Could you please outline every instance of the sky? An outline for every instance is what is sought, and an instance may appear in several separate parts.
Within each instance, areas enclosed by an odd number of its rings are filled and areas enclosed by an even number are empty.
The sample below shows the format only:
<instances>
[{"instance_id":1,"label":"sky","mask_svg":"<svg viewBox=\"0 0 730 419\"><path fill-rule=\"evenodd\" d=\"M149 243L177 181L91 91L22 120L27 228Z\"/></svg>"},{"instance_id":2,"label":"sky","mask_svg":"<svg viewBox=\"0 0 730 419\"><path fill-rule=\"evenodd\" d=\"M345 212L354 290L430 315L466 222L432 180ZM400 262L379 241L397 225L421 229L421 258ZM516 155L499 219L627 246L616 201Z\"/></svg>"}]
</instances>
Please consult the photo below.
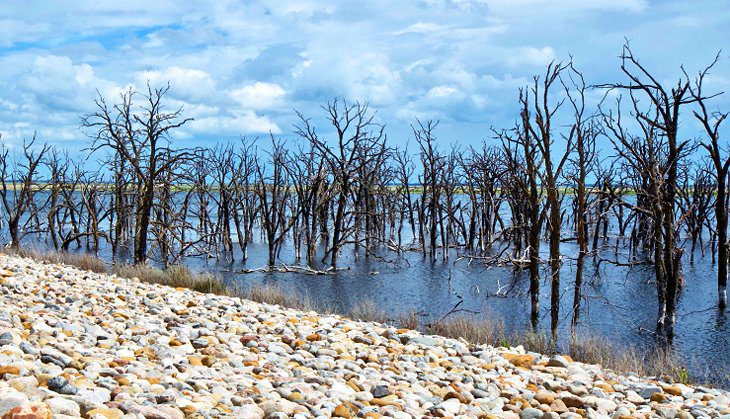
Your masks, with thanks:
<instances>
[{"instance_id":1,"label":"sky","mask_svg":"<svg viewBox=\"0 0 730 419\"><path fill-rule=\"evenodd\" d=\"M721 61L712 72L707 89L729 92L713 101L719 108L730 109L730 4L727 0L663 1L635 0L469 0L329 1L325 0L271 1L66 1L0 1L0 134L10 148L37 133L39 140L77 151L89 144L88 133L81 128L81 116L93 111L97 93L114 102L121 91L171 83L167 109L182 107L184 116L195 119L174 133L173 143L184 146L233 141L240 137L294 136L295 109L312 118L326 136L321 105L336 97L368 102L378 121L385 124L390 144L407 144L415 118L440 120L437 136L442 143L465 146L494 141L491 129L510 128L517 114L517 90L543 71L548 62L573 60L590 85L621 80L619 54L626 38L637 56L667 84L677 80L682 63L692 74L707 65L721 48ZM590 92L588 99L593 105L604 95L599 89Z\"/></svg>"}]
</instances>

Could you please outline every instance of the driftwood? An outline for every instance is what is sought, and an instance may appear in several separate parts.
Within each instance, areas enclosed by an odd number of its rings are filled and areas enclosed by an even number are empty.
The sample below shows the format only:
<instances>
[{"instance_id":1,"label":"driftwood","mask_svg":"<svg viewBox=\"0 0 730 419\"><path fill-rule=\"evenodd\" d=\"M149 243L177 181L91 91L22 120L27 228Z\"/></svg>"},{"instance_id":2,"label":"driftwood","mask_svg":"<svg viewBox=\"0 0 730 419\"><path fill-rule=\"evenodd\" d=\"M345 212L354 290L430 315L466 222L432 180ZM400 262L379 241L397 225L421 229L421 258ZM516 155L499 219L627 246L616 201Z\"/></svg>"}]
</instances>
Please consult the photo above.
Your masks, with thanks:
<instances>
[{"instance_id":1,"label":"driftwood","mask_svg":"<svg viewBox=\"0 0 730 419\"><path fill-rule=\"evenodd\" d=\"M289 273L298 273L310 275L328 275L335 274L336 272L350 269L349 267L345 268L333 268L331 266L321 270L315 269L307 266L297 265L276 265L274 266L269 266L250 269L241 269L233 271L237 274L266 273L264 272Z\"/></svg>"},{"instance_id":2,"label":"driftwood","mask_svg":"<svg viewBox=\"0 0 730 419\"><path fill-rule=\"evenodd\" d=\"M477 311L466 309L458 308L463 304L464 300L460 299L451 309L436 321L436 323L438 323L444 320L449 316L456 313L463 312L473 314L479 314L479 311Z\"/></svg>"}]
</instances>

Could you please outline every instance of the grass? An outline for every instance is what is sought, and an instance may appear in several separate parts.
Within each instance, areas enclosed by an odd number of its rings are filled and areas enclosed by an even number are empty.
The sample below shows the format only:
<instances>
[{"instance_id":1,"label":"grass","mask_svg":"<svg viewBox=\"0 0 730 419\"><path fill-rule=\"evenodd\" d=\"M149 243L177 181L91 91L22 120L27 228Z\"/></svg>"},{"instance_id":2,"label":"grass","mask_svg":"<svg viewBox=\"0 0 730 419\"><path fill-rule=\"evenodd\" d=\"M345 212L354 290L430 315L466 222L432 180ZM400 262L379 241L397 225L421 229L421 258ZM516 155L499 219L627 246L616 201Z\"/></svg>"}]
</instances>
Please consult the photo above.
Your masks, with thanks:
<instances>
[{"instance_id":1,"label":"grass","mask_svg":"<svg viewBox=\"0 0 730 419\"><path fill-rule=\"evenodd\" d=\"M13 249L15 248L5 247L0 250L1 253L9 255L32 259L38 261L46 262L54 264L62 264L76 267L80 269L97 273L107 273L107 267L103 260L93 255L84 253L74 253L50 251L41 251L29 248Z\"/></svg>"},{"instance_id":2,"label":"grass","mask_svg":"<svg viewBox=\"0 0 730 419\"><path fill-rule=\"evenodd\" d=\"M472 344L486 344L498 347L511 347L522 346L529 351L547 354L554 352L568 355L576 361L588 364L599 364L603 367L623 374L634 373L640 376L661 378L667 381L688 384L693 381L708 383L709 376L690 377L689 371L683 359L670 348L658 347L644 353L633 348L616 345L605 338L587 335L573 337L568 344L553 350L548 336L544 333L529 331L518 333L506 333L502 321L485 318L454 317L428 325L428 332L451 338L463 338Z\"/></svg>"},{"instance_id":3,"label":"grass","mask_svg":"<svg viewBox=\"0 0 730 419\"><path fill-rule=\"evenodd\" d=\"M477 344L491 344L497 346L509 346L508 344L504 344L503 340L505 335L503 322L497 321L475 321L469 318L461 316L454 317L430 324L427 327L428 332L442 336L453 338L463 338L468 341Z\"/></svg>"},{"instance_id":4,"label":"grass","mask_svg":"<svg viewBox=\"0 0 730 419\"><path fill-rule=\"evenodd\" d=\"M143 282L186 288L201 292L237 296L261 303L267 303L307 311L314 310L323 314L337 312L332 306L317 305L308 297L285 291L279 284L257 284L244 291L227 287L221 279L210 273L193 273L185 266L175 265L163 270L145 265L115 265L110 267L94 255L59 252L46 252L29 249L15 249L3 248L0 252L55 264L63 264L98 273L111 273L123 278L136 278ZM691 377L684 361L670 349L660 347L644 354L632 348L620 347L603 337L576 336L564 347L557 348L558 353L566 354L577 361L590 364L599 364L618 373L635 373L640 376L657 377L673 382L688 383L692 381L709 383L708 375ZM520 333L507 333L503 321L489 317L474 317L456 316L425 325L425 332L451 338L462 338L472 344L484 344L506 348L522 346L529 351L547 354L554 352L546 333L527 331ZM419 329L422 325L418 314L411 311L391 319L374 301L365 299L354 305L348 313L339 313L357 320L385 323L408 329Z\"/></svg>"},{"instance_id":5,"label":"grass","mask_svg":"<svg viewBox=\"0 0 730 419\"><path fill-rule=\"evenodd\" d=\"M420 319L418 314L415 311L411 310L406 313L399 316L396 320L397 325L403 328L414 330L418 329L420 326Z\"/></svg>"},{"instance_id":6,"label":"grass","mask_svg":"<svg viewBox=\"0 0 730 419\"><path fill-rule=\"evenodd\" d=\"M135 265L123 264L108 266L102 259L90 254L47 251L41 251L29 248L14 249L10 248L2 248L0 252L10 255L33 259L33 260L55 264L61 264L75 267L82 270L100 273L115 274L120 277L128 279L136 278L143 282L186 288L201 292L225 295L230 295L230 291L220 278L210 273L192 273L188 268L178 265L172 266L164 270L144 265Z\"/></svg>"},{"instance_id":7,"label":"grass","mask_svg":"<svg viewBox=\"0 0 730 419\"><path fill-rule=\"evenodd\" d=\"M640 376L657 377L666 381L689 384L693 381L707 383L712 383L706 371L694 378L690 377L689 371L684 359L670 348L664 347L656 347L647 352L643 353L631 348L620 347L610 342L604 337L589 337L572 340L569 346L569 352L573 358L585 363L599 364L606 368L625 373L632 372Z\"/></svg>"},{"instance_id":8,"label":"grass","mask_svg":"<svg viewBox=\"0 0 730 419\"><path fill-rule=\"evenodd\" d=\"M411 310L395 317L391 317L383 310L372 299L364 299L359 301L351 307L349 311L343 314L355 320L370 322L374 322L396 326L400 328L415 330L420 328L421 324L420 316L415 311Z\"/></svg>"},{"instance_id":9,"label":"grass","mask_svg":"<svg viewBox=\"0 0 730 419\"><path fill-rule=\"evenodd\" d=\"M115 265L112 270L113 273L120 277L129 279L136 278L142 282L160 284L177 288L186 288L205 293L212 293L222 295L231 295L229 288L225 285L221 279L214 275L209 273L193 273L186 267L179 265L171 266L164 270L151 267L147 265Z\"/></svg>"},{"instance_id":10,"label":"grass","mask_svg":"<svg viewBox=\"0 0 730 419\"><path fill-rule=\"evenodd\" d=\"M280 284L257 284L252 286L246 291L236 293L241 297L255 302L278 305L284 307L294 308L304 311L308 311L317 309L314 304L308 296L304 296L284 291ZM328 307L321 307L321 312L330 312Z\"/></svg>"},{"instance_id":11,"label":"grass","mask_svg":"<svg viewBox=\"0 0 730 419\"><path fill-rule=\"evenodd\" d=\"M388 323L388 318L386 312L381 309L375 302L369 299L365 299L358 302L350 309L349 316L355 320L376 322L381 323Z\"/></svg>"}]
</instances>

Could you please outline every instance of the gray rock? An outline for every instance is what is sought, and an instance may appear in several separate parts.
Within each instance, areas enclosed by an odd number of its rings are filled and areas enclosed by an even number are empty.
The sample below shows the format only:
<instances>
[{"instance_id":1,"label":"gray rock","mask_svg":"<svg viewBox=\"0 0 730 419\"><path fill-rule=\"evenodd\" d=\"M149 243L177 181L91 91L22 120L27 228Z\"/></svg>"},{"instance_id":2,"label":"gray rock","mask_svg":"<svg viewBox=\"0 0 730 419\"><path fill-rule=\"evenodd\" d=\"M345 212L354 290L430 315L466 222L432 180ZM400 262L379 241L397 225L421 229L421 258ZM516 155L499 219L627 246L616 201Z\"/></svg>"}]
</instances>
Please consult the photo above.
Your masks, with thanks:
<instances>
[{"instance_id":1,"label":"gray rock","mask_svg":"<svg viewBox=\"0 0 730 419\"><path fill-rule=\"evenodd\" d=\"M387 386L381 385L377 385L379 386L375 386L371 391L371 395L372 394L374 398L380 398L385 397L391 394Z\"/></svg>"},{"instance_id":2,"label":"gray rock","mask_svg":"<svg viewBox=\"0 0 730 419\"><path fill-rule=\"evenodd\" d=\"M527 409L523 409L520 413L520 419L535 419L542 418L543 414L541 410L533 408L525 408Z\"/></svg>"},{"instance_id":3,"label":"gray rock","mask_svg":"<svg viewBox=\"0 0 730 419\"><path fill-rule=\"evenodd\" d=\"M39 350L30 344L26 342L21 342L19 346L20 349L26 354L33 355L37 355L39 352Z\"/></svg>"},{"instance_id":4,"label":"gray rock","mask_svg":"<svg viewBox=\"0 0 730 419\"><path fill-rule=\"evenodd\" d=\"M418 344L426 346L436 346L441 344L442 342L441 340L435 337L429 336L416 336L410 340L410 343L414 344Z\"/></svg>"},{"instance_id":5,"label":"gray rock","mask_svg":"<svg viewBox=\"0 0 730 419\"><path fill-rule=\"evenodd\" d=\"M12 334L8 332L3 332L5 333L0 334L0 346L11 345L13 344L13 336Z\"/></svg>"},{"instance_id":6,"label":"gray rock","mask_svg":"<svg viewBox=\"0 0 730 419\"><path fill-rule=\"evenodd\" d=\"M155 396L155 400L157 404L169 403L170 402L174 401L176 397L176 393L171 390L167 390L162 393Z\"/></svg>"},{"instance_id":7,"label":"gray rock","mask_svg":"<svg viewBox=\"0 0 730 419\"><path fill-rule=\"evenodd\" d=\"M41 362L53 364L57 365L65 369L73 360L72 358L66 355L59 351L49 347L45 347L40 350L41 356Z\"/></svg>"},{"instance_id":8,"label":"gray rock","mask_svg":"<svg viewBox=\"0 0 730 419\"><path fill-rule=\"evenodd\" d=\"M47 385L49 389L56 392L56 393L68 395L74 395L78 393L79 389L74 385L64 378L60 376L56 376L48 380Z\"/></svg>"},{"instance_id":9,"label":"gray rock","mask_svg":"<svg viewBox=\"0 0 730 419\"><path fill-rule=\"evenodd\" d=\"M661 406L656 406L654 409L659 416L663 418L673 419L677 416L678 410L667 407Z\"/></svg>"},{"instance_id":10,"label":"gray rock","mask_svg":"<svg viewBox=\"0 0 730 419\"><path fill-rule=\"evenodd\" d=\"M199 338L192 341L192 344L194 348L199 349L209 346L209 341L203 338Z\"/></svg>"}]
</instances>

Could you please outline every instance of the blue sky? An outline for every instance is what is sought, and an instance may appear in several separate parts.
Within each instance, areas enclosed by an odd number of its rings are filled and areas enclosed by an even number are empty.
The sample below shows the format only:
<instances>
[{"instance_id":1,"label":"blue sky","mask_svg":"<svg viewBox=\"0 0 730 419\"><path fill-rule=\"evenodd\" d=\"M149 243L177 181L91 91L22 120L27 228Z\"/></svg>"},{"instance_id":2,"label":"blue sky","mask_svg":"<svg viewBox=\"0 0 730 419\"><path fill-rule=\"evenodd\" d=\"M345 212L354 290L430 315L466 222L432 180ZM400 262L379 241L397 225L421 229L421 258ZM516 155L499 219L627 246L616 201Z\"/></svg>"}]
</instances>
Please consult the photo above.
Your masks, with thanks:
<instances>
[{"instance_id":1,"label":"blue sky","mask_svg":"<svg viewBox=\"0 0 730 419\"><path fill-rule=\"evenodd\" d=\"M0 132L11 147L37 131L40 139L76 151L89 142L80 127L80 116L92 110L96 89L111 99L130 86L171 82L170 107L183 106L185 115L196 119L177 133L174 142L185 145L234 140L240 136L266 136L269 132L286 137L292 136L295 109L315 118L323 116L318 106L336 96L369 102L387 128L391 144L404 144L410 136L410 125L415 118L440 120L438 136L444 144L468 145L491 139L490 127L510 127L516 115L516 92L552 60L568 60L571 54L590 84L620 80L619 55L624 38L629 39L636 54L666 82L677 79L682 63L693 73L706 65L723 48L722 60L707 83L713 91L730 91L730 3L724 1L572 0L505 0L295 1L144 1L106 2L77 0L60 3L53 1L5 2L0 10ZM719 107L730 108L730 93L714 101ZM593 104L604 94L595 90L588 97ZM688 127L694 124L687 114Z\"/></svg>"}]
</instances>

